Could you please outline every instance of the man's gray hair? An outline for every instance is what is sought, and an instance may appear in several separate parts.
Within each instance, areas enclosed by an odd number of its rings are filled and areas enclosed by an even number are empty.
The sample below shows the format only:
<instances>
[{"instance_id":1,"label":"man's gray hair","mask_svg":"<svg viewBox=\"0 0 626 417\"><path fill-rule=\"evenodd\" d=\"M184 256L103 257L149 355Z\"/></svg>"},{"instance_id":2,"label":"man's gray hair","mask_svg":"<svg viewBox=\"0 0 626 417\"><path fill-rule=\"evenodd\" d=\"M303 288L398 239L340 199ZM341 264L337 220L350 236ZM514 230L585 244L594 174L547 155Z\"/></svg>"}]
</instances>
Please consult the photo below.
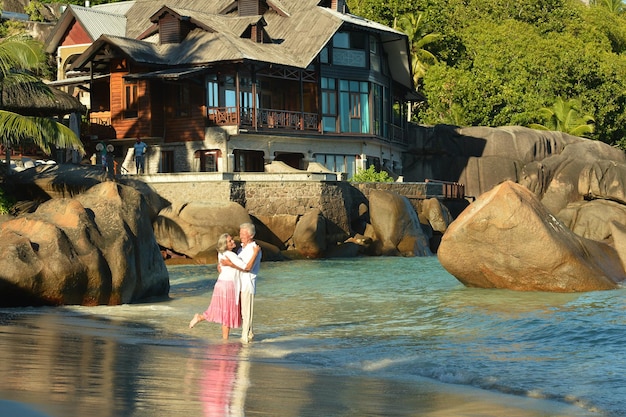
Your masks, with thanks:
<instances>
[{"instance_id":1,"label":"man's gray hair","mask_svg":"<svg viewBox=\"0 0 626 417\"><path fill-rule=\"evenodd\" d=\"M256 232L256 230L254 224L250 223L244 223L240 225L240 230L242 230L242 229L247 231L251 237L254 237Z\"/></svg>"}]
</instances>

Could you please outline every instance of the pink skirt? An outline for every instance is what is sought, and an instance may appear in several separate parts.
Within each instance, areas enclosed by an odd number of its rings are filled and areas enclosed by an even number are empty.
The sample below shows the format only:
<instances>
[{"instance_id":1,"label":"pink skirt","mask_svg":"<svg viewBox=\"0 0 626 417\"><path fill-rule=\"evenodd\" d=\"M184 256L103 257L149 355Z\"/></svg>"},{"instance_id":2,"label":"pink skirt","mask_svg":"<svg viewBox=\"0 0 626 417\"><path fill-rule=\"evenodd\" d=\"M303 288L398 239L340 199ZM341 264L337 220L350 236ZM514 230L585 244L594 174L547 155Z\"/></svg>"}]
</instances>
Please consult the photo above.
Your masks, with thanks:
<instances>
[{"instance_id":1,"label":"pink skirt","mask_svg":"<svg viewBox=\"0 0 626 417\"><path fill-rule=\"evenodd\" d=\"M242 324L242 320L240 306L238 302L239 294L236 294L234 281L223 281L218 279L214 287L213 293L209 307L203 314L204 319L211 322L219 323L230 328L239 328Z\"/></svg>"}]
</instances>

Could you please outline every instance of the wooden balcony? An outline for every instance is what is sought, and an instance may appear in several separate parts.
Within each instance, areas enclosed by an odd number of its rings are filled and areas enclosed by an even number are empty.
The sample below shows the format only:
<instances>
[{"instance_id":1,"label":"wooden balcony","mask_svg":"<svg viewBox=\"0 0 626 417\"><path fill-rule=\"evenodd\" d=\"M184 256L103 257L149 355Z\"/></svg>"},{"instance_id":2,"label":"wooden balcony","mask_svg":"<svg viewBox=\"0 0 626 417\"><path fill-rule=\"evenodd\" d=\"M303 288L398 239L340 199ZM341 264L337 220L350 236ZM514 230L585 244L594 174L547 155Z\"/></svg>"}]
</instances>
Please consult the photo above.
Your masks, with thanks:
<instances>
[{"instance_id":1,"label":"wooden balcony","mask_svg":"<svg viewBox=\"0 0 626 417\"><path fill-rule=\"evenodd\" d=\"M207 109L207 120L208 126L237 126L248 129L255 130L300 131L303 133L321 133L320 118L317 113L310 113L297 111L242 107L238 113L236 105L229 107L212 107ZM404 127L392 124L388 124L389 134L388 138L378 137L387 142L404 145L408 143L407 133ZM360 134L349 133L341 135L349 136L362 135Z\"/></svg>"},{"instance_id":2,"label":"wooden balcony","mask_svg":"<svg viewBox=\"0 0 626 417\"><path fill-rule=\"evenodd\" d=\"M315 131L319 131L319 116L315 113L310 113L284 110L268 109L256 109L248 107L242 107L240 113L237 112L237 107L215 107L207 109L207 118L210 125L215 126L238 125L242 127L257 129L281 129Z\"/></svg>"},{"instance_id":3,"label":"wooden balcony","mask_svg":"<svg viewBox=\"0 0 626 417\"><path fill-rule=\"evenodd\" d=\"M115 130L112 126L111 121L111 111L102 111L100 112L91 112L89 115L89 123L81 129L82 132L87 134L93 139L112 139L116 137Z\"/></svg>"}]
</instances>

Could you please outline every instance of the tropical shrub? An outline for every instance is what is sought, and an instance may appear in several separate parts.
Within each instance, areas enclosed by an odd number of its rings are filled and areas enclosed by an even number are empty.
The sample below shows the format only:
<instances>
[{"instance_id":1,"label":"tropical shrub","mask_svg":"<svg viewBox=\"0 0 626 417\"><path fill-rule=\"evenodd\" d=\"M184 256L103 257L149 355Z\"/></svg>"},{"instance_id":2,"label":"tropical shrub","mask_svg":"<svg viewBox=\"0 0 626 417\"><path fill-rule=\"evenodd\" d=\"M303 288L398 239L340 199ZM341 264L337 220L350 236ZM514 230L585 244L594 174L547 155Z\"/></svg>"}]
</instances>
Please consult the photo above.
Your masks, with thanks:
<instances>
[{"instance_id":1,"label":"tropical shrub","mask_svg":"<svg viewBox=\"0 0 626 417\"><path fill-rule=\"evenodd\" d=\"M350 182L394 182L393 178L385 171L377 171L372 164L368 169L357 169L357 173L350 179Z\"/></svg>"}]
</instances>

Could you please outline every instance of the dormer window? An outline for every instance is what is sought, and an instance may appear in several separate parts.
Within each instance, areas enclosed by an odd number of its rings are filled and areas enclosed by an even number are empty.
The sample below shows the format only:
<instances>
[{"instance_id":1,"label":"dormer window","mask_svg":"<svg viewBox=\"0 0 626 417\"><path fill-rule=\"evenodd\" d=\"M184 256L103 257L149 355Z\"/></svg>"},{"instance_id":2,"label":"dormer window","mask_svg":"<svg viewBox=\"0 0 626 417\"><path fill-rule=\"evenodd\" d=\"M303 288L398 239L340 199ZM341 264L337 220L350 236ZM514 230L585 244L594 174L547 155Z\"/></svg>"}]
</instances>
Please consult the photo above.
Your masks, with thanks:
<instances>
[{"instance_id":1,"label":"dormer window","mask_svg":"<svg viewBox=\"0 0 626 417\"><path fill-rule=\"evenodd\" d=\"M264 14L268 8L266 3L262 0L238 0L238 13L240 17L249 16L256 16Z\"/></svg>"},{"instance_id":2,"label":"dormer window","mask_svg":"<svg viewBox=\"0 0 626 417\"><path fill-rule=\"evenodd\" d=\"M159 18L159 32L161 44L179 43L183 41L191 29L191 24L187 18L176 16L166 13Z\"/></svg>"}]
</instances>

